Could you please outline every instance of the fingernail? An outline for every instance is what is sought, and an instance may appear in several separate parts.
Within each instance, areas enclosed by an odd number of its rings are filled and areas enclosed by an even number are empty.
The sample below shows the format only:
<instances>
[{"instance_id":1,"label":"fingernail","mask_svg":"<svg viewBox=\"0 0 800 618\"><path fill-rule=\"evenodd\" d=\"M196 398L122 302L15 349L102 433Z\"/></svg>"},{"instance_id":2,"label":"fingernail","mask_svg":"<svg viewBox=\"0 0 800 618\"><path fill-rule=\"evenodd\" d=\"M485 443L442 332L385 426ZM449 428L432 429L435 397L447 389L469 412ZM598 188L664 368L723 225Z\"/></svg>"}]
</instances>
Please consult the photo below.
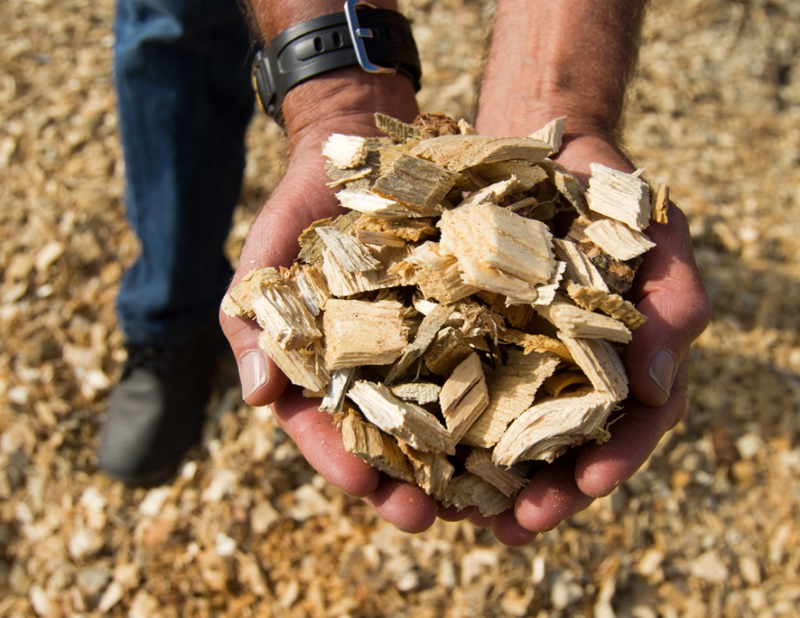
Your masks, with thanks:
<instances>
[{"instance_id":1,"label":"fingernail","mask_svg":"<svg viewBox=\"0 0 800 618\"><path fill-rule=\"evenodd\" d=\"M240 379L242 386L242 396L244 400L267 382L267 367L261 354L257 352L249 352L241 360L239 364L239 369Z\"/></svg>"},{"instance_id":2,"label":"fingernail","mask_svg":"<svg viewBox=\"0 0 800 618\"><path fill-rule=\"evenodd\" d=\"M650 376L667 396L669 396L675 375L676 365L675 355L669 350L663 349L656 354L651 364L649 371Z\"/></svg>"}]
</instances>

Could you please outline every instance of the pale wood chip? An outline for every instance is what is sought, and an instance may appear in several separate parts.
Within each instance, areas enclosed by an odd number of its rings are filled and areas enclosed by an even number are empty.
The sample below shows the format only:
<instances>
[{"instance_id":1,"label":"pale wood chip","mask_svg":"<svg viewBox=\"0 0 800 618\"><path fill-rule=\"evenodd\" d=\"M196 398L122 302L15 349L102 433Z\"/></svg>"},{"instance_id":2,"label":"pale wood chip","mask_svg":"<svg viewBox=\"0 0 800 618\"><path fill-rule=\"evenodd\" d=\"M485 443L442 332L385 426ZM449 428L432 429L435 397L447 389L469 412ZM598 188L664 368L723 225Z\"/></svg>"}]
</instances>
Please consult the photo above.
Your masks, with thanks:
<instances>
[{"instance_id":1,"label":"pale wood chip","mask_svg":"<svg viewBox=\"0 0 800 618\"><path fill-rule=\"evenodd\" d=\"M326 157L332 165L340 169L355 168L364 164L366 160L368 152L367 140L363 137L343 135L344 134L333 133L323 145L322 154Z\"/></svg>"},{"instance_id":2,"label":"pale wood chip","mask_svg":"<svg viewBox=\"0 0 800 618\"><path fill-rule=\"evenodd\" d=\"M448 430L454 443L459 443L463 436L486 408L489 403L488 389L480 359L476 353L472 352L463 362L458 365L442 387L439 400Z\"/></svg>"},{"instance_id":3,"label":"pale wood chip","mask_svg":"<svg viewBox=\"0 0 800 618\"><path fill-rule=\"evenodd\" d=\"M372 192L382 197L409 206L424 216L439 215L443 210L441 203L447 194L455 184L459 176L429 161L408 155L401 155L392 162L388 169L377 180L372 188Z\"/></svg>"},{"instance_id":4,"label":"pale wood chip","mask_svg":"<svg viewBox=\"0 0 800 618\"><path fill-rule=\"evenodd\" d=\"M426 297L445 303L450 303L460 300L477 292L478 288L464 283L458 268L458 261L454 256L441 254L439 250L439 244L428 241L415 248L405 262L413 267L413 280Z\"/></svg>"},{"instance_id":5,"label":"pale wood chip","mask_svg":"<svg viewBox=\"0 0 800 618\"><path fill-rule=\"evenodd\" d=\"M668 211L670 203L669 192L669 186L665 184L656 183L651 187L652 215L652 220L659 224L666 225L668 222Z\"/></svg>"},{"instance_id":6,"label":"pale wood chip","mask_svg":"<svg viewBox=\"0 0 800 618\"><path fill-rule=\"evenodd\" d=\"M377 270L381 268L381 264L371 253L368 248L360 244L354 236L339 231L331 227L319 227L315 230L324 243L328 253L332 256L336 264L346 272L361 273Z\"/></svg>"},{"instance_id":7,"label":"pale wood chip","mask_svg":"<svg viewBox=\"0 0 800 618\"><path fill-rule=\"evenodd\" d=\"M617 294L580 285L570 282L567 286L567 293L578 305L590 311L599 309L611 317L622 321L629 329L634 330L644 324L646 317L636 309L634 305Z\"/></svg>"},{"instance_id":8,"label":"pale wood chip","mask_svg":"<svg viewBox=\"0 0 800 618\"><path fill-rule=\"evenodd\" d=\"M494 464L492 460L492 454L489 449L473 448L465 461L465 466L468 471L478 476L498 489L507 497L512 498L529 483L526 467L522 465L513 467L504 467Z\"/></svg>"},{"instance_id":9,"label":"pale wood chip","mask_svg":"<svg viewBox=\"0 0 800 618\"><path fill-rule=\"evenodd\" d=\"M500 161L523 160L534 163L542 160L554 152L549 144L526 137L511 137L499 138L477 135L464 136L460 135L452 136L448 135L422 141L411 149L411 154L427 159L454 172L459 172L478 165Z\"/></svg>"},{"instance_id":10,"label":"pale wood chip","mask_svg":"<svg viewBox=\"0 0 800 618\"><path fill-rule=\"evenodd\" d=\"M321 392L325 390L331 377L323 364L318 346L308 349L284 349L268 330L263 330L258 337L259 345L275 363L292 383L314 392Z\"/></svg>"},{"instance_id":11,"label":"pale wood chip","mask_svg":"<svg viewBox=\"0 0 800 618\"><path fill-rule=\"evenodd\" d=\"M496 369L486 378L489 392L489 404L480 416L471 426L460 442L473 446L488 447L494 446L501 437L509 424L530 406L541 384L553 373L560 362L559 358L553 354L532 352L527 355L520 351L511 350L506 364Z\"/></svg>"},{"instance_id":12,"label":"pale wood chip","mask_svg":"<svg viewBox=\"0 0 800 618\"><path fill-rule=\"evenodd\" d=\"M585 189L578 178L566 168L558 163L549 159L546 159L538 164L545 170L559 192L575 209L579 215L588 216L589 210L585 195Z\"/></svg>"},{"instance_id":13,"label":"pale wood chip","mask_svg":"<svg viewBox=\"0 0 800 618\"><path fill-rule=\"evenodd\" d=\"M530 135L531 139L542 142L549 145L553 152L558 152L561 148L564 130L567 119L566 115L555 119L549 122L544 126Z\"/></svg>"},{"instance_id":14,"label":"pale wood chip","mask_svg":"<svg viewBox=\"0 0 800 618\"><path fill-rule=\"evenodd\" d=\"M403 143L414 140L422 140L431 138L433 134L421 128L418 128L386 115L379 113L375 113L376 127L389 137L394 143Z\"/></svg>"},{"instance_id":15,"label":"pale wood chip","mask_svg":"<svg viewBox=\"0 0 800 618\"><path fill-rule=\"evenodd\" d=\"M552 235L544 223L524 218L488 202L445 212L437 225L441 230L440 253L456 256L464 283L507 296L509 303L535 303L539 298L537 287L548 284L558 271L552 250Z\"/></svg>"},{"instance_id":16,"label":"pale wood chip","mask_svg":"<svg viewBox=\"0 0 800 618\"><path fill-rule=\"evenodd\" d=\"M321 333L318 329L313 315L276 269L272 268L251 270L224 300L222 306L227 315L234 316L254 317L260 326L275 340L276 344L285 349L298 349L314 344L321 338Z\"/></svg>"},{"instance_id":17,"label":"pale wood chip","mask_svg":"<svg viewBox=\"0 0 800 618\"><path fill-rule=\"evenodd\" d=\"M343 207L362 214L391 219L400 219L429 217L433 215L438 215L442 212L440 207L433 207L426 210L420 210L392 199L387 198L364 189L344 189L335 194Z\"/></svg>"},{"instance_id":18,"label":"pale wood chip","mask_svg":"<svg viewBox=\"0 0 800 618\"><path fill-rule=\"evenodd\" d=\"M366 418L381 429L421 451L444 452L450 454L454 453L454 446L446 429L431 413L421 407L394 397L385 385L358 380L350 389L347 395L359 408Z\"/></svg>"},{"instance_id":19,"label":"pale wood chip","mask_svg":"<svg viewBox=\"0 0 800 618\"><path fill-rule=\"evenodd\" d=\"M361 215L357 212L350 212L335 218L328 218L320 220L313 223L301 233L298 239L301 248L298 258L300 261L318 266L322 264L322 254L325 244L317 232L317 228L324 227L332 227L340 232L345 233L352 228Z\"/></svg>"},{"instance_id":20,"label":"pale wood chip","mask_svg":"<svg viewBox=\"0 0 800 618\"><path fill-rule=\"evenodd\" d=\"M410 483L415 482L415 476L411 464L392 437L381 432L376 426L362 420L357 413L351 411L344 419L341 427L344 446L345 450L361 458L374 467L392 477Z\"/></svg>"},{"instance_id":21,"label":"pale wood chip","mask_svg":"<svg viewBox=\"0 0 800 618\"><path fill-rule=\"evenodd\" d=\"M615 402L605 393L591 391L587 393L578 393L541 402L528 409L510 426L494 449L492 459L496 465L509 466L521 460L537 460L552 461L570 447L592 440L603 441L608 440L608 433L604 426L609 414L613 410Z\"/></svg>"},{"instance_id":22,"label":"pale wood chip","mask_svg":"<svg viewBox=\"0 0 800 618\"><path fill-rule=\"evenodd\" d=\"M527 191L548 177L546 171L538 165L530 163L526 161L502 161L493 163L481 164L471 169L470 171L491 184L505 180L514 175L517 181L513 191Z\"/></svg>"},{"instance_id":23,"label":"pale wood chip","mask_svg":"<svg viewBox=\"0 0 800 618\"><path fill-rule=\"evenodd\" d=\"M596 390L605 394L615 401L622 401L628 396L628 381L624 366L618 353L608 342L597 339L582 339L570 337L560 332L559 337L569 349L576 363L587 376Z\"/></svg>"},{"instance_id":24,"label":"pale wood chip","mask_svg":"<svg viewBox=\"0 0 800 618\"><path fill-rule=\"evenodd\" d=\"M497 205L506 197L516 189L518 185L518 181L516 176L512 176L489 185L474 192L458 204L457 208L461 208L485 203L489 203Z\"/></svg>"},{"instance_id":25,"label":"pale wood chip","mask_svg":"<svg viewBox=\"0 0 800 618\"><path fill-rule=\"evenodd\" d=\"M625 324L619 320L584 309L575 305L564 296L560 296L549 305L537 307L537 312L562 332L571 337L590 338L600 338L620 343L628 343L631 339L631 332Z\"/></svg>"},{"instance_id":26,"label":"pale wood chip","mask_svg":"<svg viewBox=\"0 0 800 618\"><path fill-rule=\"evenodd\" d=\"M410 366L424 354L448 319L453 311L453 306L440 304L424 317L418 329L413 342L403 351L402 355L386 377L383 383L390 385L405 373Z\"/></svg>"},{"instance_id":27,"label":"pale wood chip","mask_svg":"<svg viewBox=\"0 0 800 618\"><path fill-rule=\"evenodd\" d=\"M442 387L437 384L429 382L416 381L397 384L393 384L390 388L393 395L406 401L412 401L420 405L424 405L438 401Z\"/></svg>"},{"instance_id":28,"label":"pale wood chip","mask_svg":"<svg viewBox=\"0 0 800 618\"><path fill-rule=\"evenodd\" d=\"M380 263L380 269L366 272L350 272L340 266L335 255L326 248L323 251L322 271L326 278L330 290L333 295L340 298L351 296L358 293L405 285L409 283L405 278L402 270L392 268L409 256L409 247L396 247L386 246L372 250L371 255Z\"/></svg>"},{"instance_id":29,"label":"pale wood chip","mask_svg":"<svg viewBox=\"0 0 800 618\"><path fill-rule=\"evenodd\" d=\"M410 219L394 220L376 216L364 215L358 219L355 225L356 229L365 231L392 234L408 242L419 242L431 236L438 234L438 231L435 226L435 220L430 218L414 218Z\"/></svg>"},{"instance_id":30,"label":"pale wood chip","mask_svg":"<svg viewBox=\"0 0 800 618\"><path fill-rule=\"evenodd\" d=\"M576 244L568 240L562 239L554 239L553 244L554 252L559 259L566 263L566 267L565 276L568 280L593 289L604 291L608 291L608 286L597 268L591 261L586 254L581 251Z\"/></svg>"},{"instance_id":31,"label":"pale wood chip","mask_svg":"<svg viewBox=\"0 0 800 618\"><path fill-rule=\"evenodd\" d=\"M368 244L378 246L405 247L407 243L405 240L394 234L386 232L374 231L369 231L361 229L356 229L356 237L359 243L364 244Z\"/></svg>"},{"instance_id":32,"label":"pale wood chip","mask_svg":"<svg viewBox=\"0 0 800 618\"><path fill-rule=\"evenodd\" d=\"M500 330L498 337L499 341L516 345L522 348L525 354L533 352L549 352L568 362L574 362L571 354L568 348L559 340L540 334L531 334L511 328L505 328Z\"/></svg>"},{"instance_id":33,"label":"pale wood chip","mask_svg":"<svg viewBox=\"0 0 800 618\"><path fill-rule=\"evenodd\" d=\"M399 446L401 451L405 454L412 467L415 481L417 485L430 495L439 500L444 499L450 480L454 473L455 468L442 453L420 451L400 441Z\"/></svg>"},{"instance_id":34,"label":"pale wood chip","mask_svg":"<svg viewBox=\"0 0 800 618\"><path fill-rule=\"evenodd\" d=\"M297 262L282 275L296 292L298 296L305 304L311 314L317 317L324 308L327 301L331 296L323 273L317 266L304 264Z\"/></svg>"},{"instance_id":35,"label":"pale wood chip","mask_svg":"<svg viewBox=\"0 0 800 618\"><path fill-rule=\"evenodd\" d=\"M460 510L472 506L476 506L483 516L489 517L500 514L513 506L513 500L504 494L493 485L474 474L467 472L452 479L447 489L443 502L444 506L453 506Z\"/></svg>"},{"instance_id":36,"label":"pale wood chip","mask_svg":"<svg viewBox=\"0 0 800 618\"><path fill-rule=\"evenodd\" d=\"M395 361L403 352L407 345L408 329L403 320L403 307L400 303L392 301L369 302L354 300L330 299L327 304L323 317L323 328L325 335L325 366L330 370L367 365L386 365Z\"/></svg>"},{"instance_id":37,"label":"pale wood chip","mask_svg":"<svg viewBox=\"0 0 800 618\"><path fill-rule=\"evenodd\" d=\"M437 335L436 339L423 357L425 365L429 371L437 375L446 377L450 375L454 370L473 350L470 344L472 340L457 329L452 327L444 327Z\"/></svg>"},{"instance_id":38,"label":"pale wood chip","mask_svg":"<svg viewBox=\"0 0 800 618\"><path fill-rule=\"evenodd\" d=\"M331 378L330 382L319 407L320 410L329 412L335 414L342 411L345 401L346 394L355 373L355 367L348 367L350 368L338 369L331 372Z\"/></svg>"},{"instance_id":39,"label":"pale wood chip","mask_svg":"<svg viewBox=\"0 0 800 618\"><path fill-rule=\"evenodd\" d=\"M656 245L645 233L632 229L623 223L612 219L601 219L586 227L585 232L587 237L609 255L618 260L623 261L629 260L643 254Z\"/></svg>"},{"instance_id":40,"label":"pale wood chip","mask_svg":"<svg viewBox=\"0 0 800 618\"><path fill-rule=\"evenodd\" d=\"M644 181L635 175L622 172L598 163L592 162L590 166L591 173L586 197L589 207L592 211L606 216L623 223L634 230L642 231L650 224L651 215L650 186Z\"/></svg>"}]
</instances>

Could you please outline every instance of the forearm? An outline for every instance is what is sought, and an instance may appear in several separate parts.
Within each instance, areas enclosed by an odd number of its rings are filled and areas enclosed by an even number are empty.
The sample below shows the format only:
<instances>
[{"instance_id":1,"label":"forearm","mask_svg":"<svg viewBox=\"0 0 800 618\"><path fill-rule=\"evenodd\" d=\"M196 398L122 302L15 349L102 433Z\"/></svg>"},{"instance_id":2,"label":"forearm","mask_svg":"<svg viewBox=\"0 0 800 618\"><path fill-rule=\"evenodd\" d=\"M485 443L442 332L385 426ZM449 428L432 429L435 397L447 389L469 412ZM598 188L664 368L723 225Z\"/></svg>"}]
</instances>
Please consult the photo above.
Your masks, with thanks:
<instances>
[{"instance_id":1,"label":"forearm","mask_svg":"<svg viewBox=\"0 0 800 618\"><path fill-rule=\"evenodd\" d=\"M618 132L628 80L636 59L640 29L646 0L498 0L496 19L481 92L477 122L480 133L530 133L557 116L568 115L567 134L592 134L614 139Z\"/></svg>"},{"instance_id":2,"label":"forearm","mask_svg":"<svg viewBox=\"0 0 800 618\"><path fill-rule=\"evenodd\" d=\"M339 132L364 133L374 126L373 113L381 112L410 122L418 112L414 89L409 79L401 74L389 75L377 75L366 73L358 67L350 67L323 74L299 85L288 93L282 107L291 148L318 128L327 124L339 126ZM249 0L250 16L263 41L268 42L288 28L312 18L343 11L343 0L312 0L301 2L294 0ZM371 0L371 4L378 8L397 10L397 0Z\"/></svg>"}]
</instances>

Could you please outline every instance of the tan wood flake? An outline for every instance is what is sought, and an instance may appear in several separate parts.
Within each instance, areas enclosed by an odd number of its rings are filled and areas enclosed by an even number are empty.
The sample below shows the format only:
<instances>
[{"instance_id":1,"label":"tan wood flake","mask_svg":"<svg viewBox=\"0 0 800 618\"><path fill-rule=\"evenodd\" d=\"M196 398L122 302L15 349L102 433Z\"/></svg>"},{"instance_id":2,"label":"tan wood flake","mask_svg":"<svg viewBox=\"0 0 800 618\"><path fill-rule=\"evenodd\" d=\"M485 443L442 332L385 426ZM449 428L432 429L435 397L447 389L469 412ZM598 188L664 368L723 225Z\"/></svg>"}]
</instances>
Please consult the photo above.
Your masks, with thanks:
<instances>
[{"instance_id":1,"label":"tan wood flake","mask_svg":"<svg viewBox=\"0 0 800 618\"><path fill-rule=\"evenodd\" d=\"M357 413L351 411L344 419L342 426L342 434L345 450L361 458L379 470L394 478L411 483L415 482L415 476L411 464L392 437L381 432L376 426L362 420Z\"/></svg>"}]
</instances>

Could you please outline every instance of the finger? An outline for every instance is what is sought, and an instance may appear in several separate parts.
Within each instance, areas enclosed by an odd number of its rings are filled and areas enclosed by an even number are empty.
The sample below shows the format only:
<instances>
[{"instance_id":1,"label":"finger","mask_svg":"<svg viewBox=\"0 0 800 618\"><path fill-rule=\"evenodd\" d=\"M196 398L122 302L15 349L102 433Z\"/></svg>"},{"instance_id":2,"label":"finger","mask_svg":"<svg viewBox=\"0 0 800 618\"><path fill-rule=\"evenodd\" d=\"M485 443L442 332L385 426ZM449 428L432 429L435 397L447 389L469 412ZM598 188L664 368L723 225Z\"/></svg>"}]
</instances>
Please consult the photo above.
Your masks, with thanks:
<instances>
[{"instance_id":1,"label":"finger","mask_svg":"<svg viewBox=\"0 0 800 618\"><path fill-rule=\"evenodd\" d=\"M646 323L634 331L632 341L626 346L623 356L629 376L631 393L638 401L651 406L661 406L667 402L679 367L691 344L705 329L710 319L710 303L701 280L693 255L687 220L676 206L669 209L669 223L665 225L654 224L648 227L647 233L657 245L647 253L635 280L634 295L637 307L647 318Z\"/></svg>"},{"instance_id":2,"label":"finger","mask_svg":"<svg viewBox=\"0 0 800 618\"><path fill-rule=\"evenodd\" d=\"M492 523L492 518L482 515L478 509L475 509L469 516L469 521L474 525L481 528L487 529L491 527Z\"/></svg>"},{"instance_id":3,"label":"finger","mask_svg":"<svg viewBox=\"0 0 800 618\"><path fill-rule=\"evenodd\" d=\"M476 508L473 507L467 507L463 509L459 509L454 506L446 507L440 504L438 508L438 517L444 521L453 522L461 521L468 518Z\"/></svg>"},{"instance_id":4,"label":"finger","mask_svg":"<svg viewBox=\"0 0 800 618\"><path fill-rule=\"evenodd\" d=\"M412 533L419 533L428 529L435 521L437 514L437 503L420 488L382 475L378 488L363 500L373 508L380 517L405 532Z\"/></svg>"},{"instance_id":5,"label":"finger","mask_svg":"<svg viewBox=\"0 0 800 618\"><path fill-rule=\"evenodd\" d=\"M261 406L271 404L283 393L288 383L283 373L258 345L258 337L261 329L255 322L237 317L230 317L220 310L220 324L234 353L238 367L243 399L249 404L255 406Z\"/></svg>"},{"instance_id":6,"label":"finger","mask_svg":"<svg viewBox=\"0 0 800 618\"><path fill-rule=\"evenodd\" d=\"M347 452L344 447L340 431L333 425L333 417L329 414L318 410L319 399L309 399L301 397L299 387L290 387L285 395L273 404L273 414L280 427L285 431L298 447L312 467L330 482L350 495L361 497L369 495L376 491L380 477L379 472L361 459Z\"/></svg>"},{"instance_id":7,"label":"finger","mask_svg":"<svg viewBox=\"0 0 800 618\"><path fill-rule=\"evenodd\" d=\"M576 483L574 462L570 459L561 458L536 473L529 484L520 493L515 503L514 514L519 525L530 531L541 532L551 530L564 520L588 507L594 499L580 491Z\"/></svg>"},{"instance_id":8,"label":"finger","mask_svg":"<svg viewBox=\"0 0 800 618\"><path fill-rule=\"evenodd\" d=\"M509 509L494 517L492 521L492 529L497 540L506 545L514 547L520 547L531 543L538 534L523 527L518 523L513 509Z\"/></svg>"},{"instance_id":9,"label":"finger","mask_svg":"<svg viewBox=\"0 0 800 618\"><path fill-rule=\"evenodd\" d=\"M575 474L577 485L584 494L597 497L607 495L621 483L631 477L646 461L664 434L678 423L684 414L686 403L686 392L688 384L688 359L681 365L670 399L665 405L658 408L648 407L635 402L630 402L626 405L620 418L612 424L610 440L603 444L588 444L583 447L576 463Z\"/></svg>"}]
</instances>

